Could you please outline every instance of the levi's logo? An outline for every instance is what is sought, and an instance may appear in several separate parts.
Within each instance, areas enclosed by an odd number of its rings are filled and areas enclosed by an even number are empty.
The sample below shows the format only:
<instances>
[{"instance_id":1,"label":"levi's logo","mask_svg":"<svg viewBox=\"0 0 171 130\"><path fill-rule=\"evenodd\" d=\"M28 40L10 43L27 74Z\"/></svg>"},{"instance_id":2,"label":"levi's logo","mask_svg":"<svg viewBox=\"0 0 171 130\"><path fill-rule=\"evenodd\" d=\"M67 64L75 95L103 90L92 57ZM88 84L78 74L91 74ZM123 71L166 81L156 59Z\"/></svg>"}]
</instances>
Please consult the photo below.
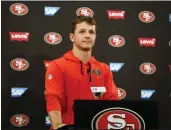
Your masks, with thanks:
<instances>
[{"instance_id":1,"label":"levi's logo","mask_svg":"<svg viewBox=\"0 0 171 130\"><path fill-rule=\"evenodd\" d=\"M138 38L139 44L140 46L151 47L155 47L156 43L156 39L154 38Z\"/></svg>"},{"instance_id":2,"label":"levi's logo","mask_svg":"<svg viewBox=\"0 0 171 130\"><path fill-rule=\"evenodd\" d=\"M107 10L109 20L110 19L123 19L124 20L125 15L125 11L111 10Z\"/></svg>"},{"instance_id":3,"label":"levi's logo","mask_svg":"<svg viewBox=\"0 0 171 130\"><path fill-rule=\"evenodd\" d=\"M29 35L29 33L27 32L9 32L11 42L12 41L28 41Z\"/></svg>"}]
</instances>

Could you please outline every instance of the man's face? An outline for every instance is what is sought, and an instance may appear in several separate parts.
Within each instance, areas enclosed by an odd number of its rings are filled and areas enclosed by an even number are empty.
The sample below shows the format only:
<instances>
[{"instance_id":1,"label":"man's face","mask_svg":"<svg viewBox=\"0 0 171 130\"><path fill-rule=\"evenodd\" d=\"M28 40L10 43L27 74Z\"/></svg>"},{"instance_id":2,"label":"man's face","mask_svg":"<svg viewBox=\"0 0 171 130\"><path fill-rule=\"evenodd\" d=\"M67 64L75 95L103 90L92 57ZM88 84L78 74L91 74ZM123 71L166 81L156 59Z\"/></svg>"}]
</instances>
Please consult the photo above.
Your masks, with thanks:
<instances>
[{"instance_id":1,"label":"man's face","mask_svg":"<svg viewBox=\"0 0 171 130\"><path fill-rule=\"evenodd\" d=\"M90 25L85 22L83 22L78 24L77 23L76 28L74 34L70 33L70 38L76 48L77 47L79 49L84 50L82 51L87 51L91 50L95 43L96 36L96 32L95 25Z\"/></svg>"}]
</instances>

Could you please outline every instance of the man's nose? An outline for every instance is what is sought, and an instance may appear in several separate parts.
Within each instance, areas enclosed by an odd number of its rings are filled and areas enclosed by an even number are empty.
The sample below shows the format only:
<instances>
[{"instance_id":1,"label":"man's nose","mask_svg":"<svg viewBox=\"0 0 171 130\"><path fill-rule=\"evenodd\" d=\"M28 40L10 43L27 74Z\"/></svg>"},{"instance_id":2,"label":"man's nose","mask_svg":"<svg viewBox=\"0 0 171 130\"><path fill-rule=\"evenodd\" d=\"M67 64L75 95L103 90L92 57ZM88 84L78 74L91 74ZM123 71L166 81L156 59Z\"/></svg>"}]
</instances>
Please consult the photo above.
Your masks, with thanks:
<instances>
[{"instance_id":1,"label":"man's nose","mask_svg":"<svg viewBox=\"0 0 171 130\"><path fill-rule=\"evenodd\" d=\"M86 37L90 38L90 34L91 33L87 32L85 33L85 37Z\"/></svg>"}]
</instances>

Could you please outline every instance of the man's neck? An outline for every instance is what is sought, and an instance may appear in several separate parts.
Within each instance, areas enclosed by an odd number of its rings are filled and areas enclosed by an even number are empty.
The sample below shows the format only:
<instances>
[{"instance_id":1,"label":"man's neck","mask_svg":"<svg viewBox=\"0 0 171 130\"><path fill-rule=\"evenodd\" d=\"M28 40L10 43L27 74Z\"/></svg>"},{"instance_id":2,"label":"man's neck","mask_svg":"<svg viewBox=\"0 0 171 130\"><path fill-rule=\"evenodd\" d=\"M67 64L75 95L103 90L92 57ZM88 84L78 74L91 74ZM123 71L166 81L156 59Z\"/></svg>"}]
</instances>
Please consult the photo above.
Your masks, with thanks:
<instances>
[{"instance_id":1,"label":"man's neck","mask_svg":"<svg viewBox=\"0 0 171 130\"><path fill-rule=\"evenodd\" d=\"M84 63L86 63L88 60L89 62L89 60L91 57L91 50L87 51L83 51L78 49L74 49L73 47L72 51L74 55L78 58Z\"/></svg>"}]
</instances>

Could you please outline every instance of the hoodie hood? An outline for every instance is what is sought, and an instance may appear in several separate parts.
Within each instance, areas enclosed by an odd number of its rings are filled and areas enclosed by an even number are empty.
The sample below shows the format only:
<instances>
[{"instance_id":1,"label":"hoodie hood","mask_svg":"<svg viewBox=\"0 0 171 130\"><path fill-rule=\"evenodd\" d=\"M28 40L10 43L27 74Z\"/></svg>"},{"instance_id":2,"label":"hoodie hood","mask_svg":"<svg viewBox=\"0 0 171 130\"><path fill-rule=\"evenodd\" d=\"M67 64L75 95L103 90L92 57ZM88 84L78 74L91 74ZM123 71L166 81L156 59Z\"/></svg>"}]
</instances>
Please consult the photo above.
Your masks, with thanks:
<instances>
[{"instance_id":1,"label":"hoodie hood","mask_svg":"<svg viewBox=\"0 0 171 130\"><path fill-rule=\"evenodd\" d=\"M64 58L71 61L75 62L79 62L80 64L81 60L76 57L73 53L72 51L69 51L63 55ZM94 62L98 61L92 56L89 60L88 62L91 64Z\"/></svg>"}]
</instances>

